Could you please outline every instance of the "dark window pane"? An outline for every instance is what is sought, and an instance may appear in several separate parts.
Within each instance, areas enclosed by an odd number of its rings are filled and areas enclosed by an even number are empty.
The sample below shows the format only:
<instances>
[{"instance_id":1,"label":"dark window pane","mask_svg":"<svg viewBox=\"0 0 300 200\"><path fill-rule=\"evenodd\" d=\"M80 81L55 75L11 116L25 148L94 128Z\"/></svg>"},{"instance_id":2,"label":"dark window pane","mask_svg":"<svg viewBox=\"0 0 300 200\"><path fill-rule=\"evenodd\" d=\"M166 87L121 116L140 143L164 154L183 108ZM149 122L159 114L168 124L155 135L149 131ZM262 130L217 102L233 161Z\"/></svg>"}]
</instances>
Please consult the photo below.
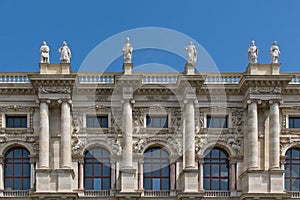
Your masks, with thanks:
<instances>
[{"instance_id":1,"label":"dark window pane","mask_svg":"<svg viewBox=\"0 0 300 200\"><path fill-rule=\"evenodd\" d=\"M285 189L289 191L290 191L290 179L285 179Z\"/></svg>"},{"instance_id":2,"label":"dark window pane","mask_svg":"<svg viewBox=\"0 0 300 200\"><path fill-rule=\"evenodd\" d=\"M92 164L85 164L85 176L92 176Z\"/></svg>"},{"instance_id":3,"label":"dark window pane","mask_svg":"<svg viewBox=\"0 0 300 200\"><path fill-rule=\"evenodd\" d=\"M20 164L15 164L14 167L14 176L22 176L22 165Z\"/></svg>"},{"instance_id":4,"label":"dark window pane","mask_svg":"<svg viewBox=\"0 0 300 200\"><path fill-rule=\"evenodd\" d=\"M13 180L12 178L6 178L5 181L5 189L8 190L12 190L13 188L13 184L12 186Z\"/></svg>"},{"instance_id":5,"label":"dark window pane","mask_svg":"<svg viewBox=\"0 0 300 200\"><path fill-rule=\"evenodd\" d=\"M292 191L299 191L299 179L293 179L292 184Z\"/></svg>"},{"instance_id":6,"label":"dark window pane","mask_svg":"<svg viewBox=\"0 0 300 200\"><path fill-rule=\"evenodd\" d=\"M14 188L12 189L17 190L22 190L23 189L22 186L22 179L20 178L14 178Z\"/></svg>"},{"instance_id":7,"label":"dark window pane","mask_svg":"<svg viewBox=\"0 0 300 200\"><path fill-rule=\"evenodd\" d=\"M144 189L147 190L151 190L151 178L144 178Z\"/></svg>"},{"instance_id":8,"label":"dark window pane","mask_svg":"<svg viewBox=\"0 0 300 200\"><path fill-rule=\"evenodd\" d=\"M299 187L300 166L299 157L300 150L297 148L291 148L293 149L289 149L286 153L286 155L288 159L286 159L285 168L285 189L289 191L299 191L300 188Z\"/></svg>"},{"instance_id":9,"label":"dark window pane","mask_svg":"<svg viewBox=\"0 0 300 200\"><path fill-rule=\"evenodd\" d=\"M23 181L23 190L29 190L30 188L30 178L24 178Z\"/></svg>"},{"instance_id":10,"label":"dark window pane","mask_svg":"<svg viewBox=\"0 0 300 200\"><path fill-rule=\"evenodd\" d=\"M293 165L292 168L292 177L299 177L299 165Z\"/></svg>"},{"instance_id":11,"label":"dark window pane","mask_svg":"<svg viewBox=\"0 0 300 200\"><path fill-rule=\"evenodd\" d=\"M162 181L162 190L169 190L169 178L163 178Z\"/></svg>"},{"instance_id":12,"label":"dark window pane","mask_svg":"<svg viewBox=\"0 0 300 200\"><path fill-rule=\"evenodd\" d=\"M13 168L13 164L6 164L5 171L5 175L8 176L12 176L13 175L12 172Z\"/></svg>"},{"instance_id":13,"label":"dark window pane","mask_svg":"<svg viewBox=\"0 0 300 200\"><path fill-rule=\"evenodd\" d=\"M300 128L300 117L289 117L289 128Z\"/></svg>"},{"instance_id":14,"label":"dark window pane","mask_svg":"<svg viewBox=\"0 0 300 200\"><path fill-rule=\"evenodd\" d=\"M103 176L110 176L110 166L104 165L103 166Z\"/></svg>"},{"instance_id":15,"label":"dark window pane","mask_svg":"<svg viewBox=\"0 0 300 200\"><path fill-rule=\"evenodd\" d=\"M207 116L207 128L227 128L227 116Z\"/></svg>"},{"instance_id":16,"label":"dark window pane","mask_svg":"<svg viewBox=\"0 0 300 200\"><path fill-rule=\"evenodd\" d=\"M88 190L92 190L93 189L92 186L92 178L85 178L85 189Z\"/></svg>"},{"instance_id":17,"label":"dark window pane","mask_svg":"<svg viewBox=\"0 0 300 200\"><path fill-rule=\"evenodd\" d=\"M110 179L108 178L103 178L103 188L101 189L105 190L109 190L110 188Z\"/></svg>"},{"instance_id":18,"label":"dark window pane","mask_svg":"<svg viewBox=\"0 0 300 200\"><path fill-rule=\"evenodd\" d=\"M162 176L169 176L169 167L164 167L162 170Z\"/></svg>"},{"instance_id":19,"label":"dark window pane","mask_svg":"<svg viewBox=\"0 0 300 200\"><path fill-rule=\"evenodd\" d=\"M27 128L27 116L6 116L6 127L9 128Z\"/></svg>"},{"instance_id":20,"label":"dark window pane","mask_svg":"<svg viewBox=\"0 0 300 200\"><path fill-rule=\"evenodd\" d=\"M101 190L102 189L101 184L101 178L95 178L93 179L94 183L94 188L92 189L97 190Z\"/></svg>"},{"instance_id":21,"label":"dark window pane","mask_svg":"<svg viewBox=\"0 0 300 200\"><path fill-rule=\"evenodd\" d=\"M97 177L101 176L102 172L102 166L99 164L94 164L94 176L98 176Z\"/></svg>"},{"instance_id":22,"label":"dark window pane","mask_svg":"<svg viewBox=\"0 0 300 200\"><path fill-rule=\"evenodd\" d=\"M168 116L153 116L147 115L146 118L146 127L149 128L168 128Z\"/></svg>"},{"instance_id":23,"label":"dark window pane","mask_svg":"<svg viewBox=\"0 0 300 200\"><path fill-rule=\"evenodd\" d=\"M86 121L86 127L89 128L107 128L108 126L108 116L106 115L101 116L101 115L99 116L87 116Z\"/></svg>"},{"instance_id":24,"label":"dark window pane","mask_svg":"<svg viewBox=\"0 0 300 200\"><path fill-rule=\"evenodd\" d=\"M227 156L226 152L225 152L219 148L214 148L208 153L207 153L204 159L203 169L204 185L204 189L209 190L228 190L228 185L229 180L228 173L228 159L227 161L228 156Z\"/></svg>"}]
</instances>

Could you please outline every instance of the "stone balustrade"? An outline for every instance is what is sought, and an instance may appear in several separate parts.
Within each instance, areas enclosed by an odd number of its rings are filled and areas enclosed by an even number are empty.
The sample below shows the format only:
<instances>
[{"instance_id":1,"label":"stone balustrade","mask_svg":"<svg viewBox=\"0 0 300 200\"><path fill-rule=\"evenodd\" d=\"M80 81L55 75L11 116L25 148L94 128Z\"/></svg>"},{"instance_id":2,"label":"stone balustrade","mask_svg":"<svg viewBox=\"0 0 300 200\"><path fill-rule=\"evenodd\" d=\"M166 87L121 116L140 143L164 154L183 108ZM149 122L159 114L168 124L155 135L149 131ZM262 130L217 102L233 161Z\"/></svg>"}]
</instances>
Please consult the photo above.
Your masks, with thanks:
<instances>
[{"instance_id":1,"label":"stone balustrade","mask_svg":"<svg viewBox=\"0 0 300 200\"><path fill-rule=\"evenodd\" d=\"M84 192L84 196L87 197L106 197L110 196L111 191L109 190L85 190Z\"/></svg>"},{"instance_id":2,"label":"stone balustrade","mask_svg":"<svg viewBox=\"0 0 300 200\"><path fill-rule=\"evenodd\" d=\"M27 197L29 196L29 192L31 191L28 190L7 190L3 191L3 197Z\"/></svg>"},{"instance_id":3,"label":"stone balustrade","mask_svg":"<svg viewBox=\"0 0 300 200\"><path fill-rule=\"evenodd\" d=\"M204 197L230 197L230 191L214 190L206 190L204 194Z\"/></svg>"},{"instance_id":4,"label":"stone balustrade","mask_svg":"<svg viewBox=\"0 0 300 200\"><path fill-rule=\"evenodd\" d=\"M78 72L78 81L82 84L115 84L115 75L124 75L121 73L112 73L106 72L102 73L96 72L88 72L86 73ZM195 75L201 75L206 76L205 84L238 84L242 77L246 73L210 73L203 72L199 73L195 73ZM142 75L142 84L176 84L179 75L182 75L179 73L142 73L133 73L133 75ZM32 72L2 72L0 75L0 83L30 83L30 79L28 77L29 74L35 74ZM294 77L289 84L300 84L300 73L281 73L281 75L293 75Z\"/></svg>"},{"instance_id":5,"label":"stone balustrade","mask_svg":"<svg viewBox=\"0 0 300 200\"><path fill-rule=\"evenodd\" d=\"M145 190L143 195L146 197L169 197L170 195L170 191L168 190Z\"/></svg>"}]
</instances>

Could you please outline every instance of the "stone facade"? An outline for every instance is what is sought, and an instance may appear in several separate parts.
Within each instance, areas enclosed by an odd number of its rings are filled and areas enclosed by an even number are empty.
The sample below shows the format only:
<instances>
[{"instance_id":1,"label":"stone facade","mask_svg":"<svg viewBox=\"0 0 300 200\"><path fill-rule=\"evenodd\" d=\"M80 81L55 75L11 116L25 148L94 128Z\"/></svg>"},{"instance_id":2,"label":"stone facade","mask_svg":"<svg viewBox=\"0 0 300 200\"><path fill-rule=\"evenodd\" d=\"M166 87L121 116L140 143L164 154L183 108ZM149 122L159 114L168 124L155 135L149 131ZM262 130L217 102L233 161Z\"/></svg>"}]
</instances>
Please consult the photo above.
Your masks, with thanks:
<instances>
[{"instance_id":1,"label":"stone facade","mask_svg":"<svg viewBox=\"0 0 300 200\"><path fill-rule=\"evenodd\" d=\"M300 73L279 73L280 64L249 64L245 73L195 73L192 68L183 73L172 74L132 73L132 63L126 63L123 73L71 73L70 63L54 64L40 63L40 73L1 73L0 82L0 156L0 198L9 199L44 199L48 200L63 199L69 200L100 199L199 199L290 199L300 197L300 192L286 190L285 182L285 169L286 153L289 149L300 147L300 129L292 128L289 123L290 117L300 117L300 99L298 95L300 88ZM109 154L110 172L109 189L86 189L86 152L95 146L106 150ZM145 152L153 147L159 147L168 153L168 188L164 190L145 190ZM25 190L17 190L7 187L6 177L8 172L8 153L12 148L24 147L29 153L30 173L30 188ZM207 189L203 178L206 174L205 162L208 150L215 148L222 149L227 156L224 161L228 170L225 189L215 190ZM166 126L158 127L148 127L148 121L151 116L157 117L166 116ZM103 120L107 120L107 125L101 128L88 125L90 116L104 116ZM9 117L23 116L26 120L26 127L9 127ZM224 127L207 127L216 115L218 120L223 118L227 121Z\"/></svg>"}]
</instances>

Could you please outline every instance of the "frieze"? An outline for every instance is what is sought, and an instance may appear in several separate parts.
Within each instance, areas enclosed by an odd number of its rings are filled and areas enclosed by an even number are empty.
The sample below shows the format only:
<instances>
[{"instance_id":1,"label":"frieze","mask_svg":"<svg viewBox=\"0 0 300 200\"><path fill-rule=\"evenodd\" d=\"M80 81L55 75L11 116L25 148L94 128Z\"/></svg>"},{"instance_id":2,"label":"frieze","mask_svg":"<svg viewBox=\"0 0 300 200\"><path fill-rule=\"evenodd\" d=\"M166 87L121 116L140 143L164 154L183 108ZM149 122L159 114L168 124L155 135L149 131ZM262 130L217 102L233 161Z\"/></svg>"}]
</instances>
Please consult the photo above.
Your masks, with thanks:
<instances>
[{"instance_id":1,"label":"frieze","mask_svg":"<svg viewBox=\"0 0 300 200\"><path fill-rule=\"evenodd\" d=\"M18 105L10 105L8 106L0 106L0 112L18 111L19 112L33 112L34 108L33 107Z\"/></svg>"},{"instance_id":2,"label":"frieze","mask_svg":"<svg viewBox=\"0 0 300 200\"><path fill-rule=\"evenodd\" d=\"M250 93L255 94L269 94L267 93L274 94L280 94L281 92L281 87L259 87L258 86L250 88Z\"/></svg>"},{"instance_id":3,"label":"frieze","mask_svg":"<svg viewBox=\"0 0 300 200\"><path fill-rule=\"evenodd\" d=\"M154 102L161 101L167 101L168 100L170 96L169 95L165 96L167 95L162 96L160 95L161 96L155 95L156 96L150 95L152 96L146 96L147 100L150 101L156 101Z\"/></svg>"},{"instance_id":4,"label":"frieze","mask_svg":"<svg viewBox=\"0 0 300 200\"><path fill-rule=\"evenodd\" d=\"M41 94L49 94L53 93L64 94L70 94L71 92L71 88L68 86L39 86L38 91Z\"/></svg>"},{"instance_id":5,"label":"frieze","mask_svg":"<svg viewBox=\"0 0 300 200\"><path fill-rule=\"evenodd\" d=\"M105 102L109 101L109 97L106 95L100 95L102 96L97 96L96 98L96 102Z\"/></svg>"}]
</instances>

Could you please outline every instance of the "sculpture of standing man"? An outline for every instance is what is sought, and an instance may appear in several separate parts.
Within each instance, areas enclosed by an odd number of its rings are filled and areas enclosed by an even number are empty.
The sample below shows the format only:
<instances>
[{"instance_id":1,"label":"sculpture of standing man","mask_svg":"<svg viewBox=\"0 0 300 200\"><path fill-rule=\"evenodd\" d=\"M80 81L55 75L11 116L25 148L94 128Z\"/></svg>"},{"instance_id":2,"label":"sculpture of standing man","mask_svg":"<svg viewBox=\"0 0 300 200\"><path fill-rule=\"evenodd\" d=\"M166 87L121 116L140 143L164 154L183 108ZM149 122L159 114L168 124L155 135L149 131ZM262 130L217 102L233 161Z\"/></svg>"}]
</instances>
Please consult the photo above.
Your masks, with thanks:
<instances>
[{"instance_id":1,"label":"sculpture of standing man","mask_svg":"<svg viewBox=\"0 0 300 200\"><path fill-rule=\"evenodd\" d=\"M185 52L186 51L188 56L187 61L188 63L193 65L194 66L196 65L197 59L197 51L195 46L191 41L188 46L185 48Z\"/></svg>"},{"instance_id":2,"label":"sculpture of standing man","mask_svg":"<svg viewBox=\"0 0 300 200\"><path fill-rule=\"evenodd\" d=\"M61 63L70 63L71 53L71 52L68 46L67 45L67 44L64 40L62 47L59 48L60 58Z\"/></svg>"},{"instance_id":3,"label":"sculpture of standing man","mask_svg":"<svg viewBox=\"0 0 300 200\"><path fill-rule=\"evenodd\" d=\"M248 49L248 60L250 64L257 63L258 53L258 47L255 46L255 41L253 40L252 39L250 47Z\"/></svg>"},{"instance_id":4,"label":"sculpture of standing man","mask_svg":"<svg viewBox=\"0 0 300 200\"><path fill-rule=\"evenodd\" d=\"M278 63L278 57L279 59L280 52L279 48L277 44L277 41L274 41L273 44L270 49L271 63Z\"/></svg>"},{"instance_id":5,"label":"sculpture of standing man","mask_svg":"<svg viewBox=\"0 0 300 200\"><path fill-rule=\"evenodd\" d=\"M43 41L42 46L40 48L41 55L41 59L40 63L50 63L49 58L49 54L50 48L47 46L46 41Z\"/></svg>"},{"instance_id":6,"label":"sculpture of standing man","mask_svg":"<svg viewBox=\"0 0 300 200\"><path fill-rule=\"evenodd\" d=\"M122 52L123 50L124 63L132 63L132 54L133 48L129 41L129 37L127 37L126 40L126 42L124 46L123 47Z\"/></svg>"}]
</instances>

